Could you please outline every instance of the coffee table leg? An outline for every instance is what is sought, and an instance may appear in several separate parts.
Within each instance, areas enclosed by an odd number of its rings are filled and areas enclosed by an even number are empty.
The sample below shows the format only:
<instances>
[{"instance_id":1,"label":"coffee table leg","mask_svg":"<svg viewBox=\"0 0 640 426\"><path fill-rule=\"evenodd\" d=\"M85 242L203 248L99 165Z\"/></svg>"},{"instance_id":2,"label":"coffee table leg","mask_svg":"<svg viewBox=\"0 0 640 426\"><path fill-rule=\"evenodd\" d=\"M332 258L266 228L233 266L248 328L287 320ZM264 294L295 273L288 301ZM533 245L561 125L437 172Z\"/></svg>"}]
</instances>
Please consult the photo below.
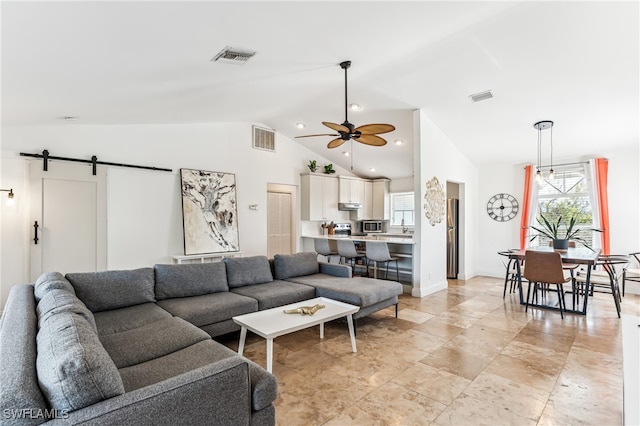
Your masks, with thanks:
<instances>
[{"instance_id":1,"label":"coffee table leg","mask_svg":"<svg viewBox=\"0 0 640 426\"><path fill-rule=\"evenodd\" d=\"M243 354L243 351L245 343L246 338L247 328L245 327L241 327L240 339L238 349L238 354L241 355Z\"/></svg>"},{"instance_id":2,"label":"coffee table leg","mask_svg":"<svg viewBox=\"0 0 640 426\"><path fill-rule=\"evenodd\" d=\"M269 337L266 341L267 346L266 350L267 354L267 371L272 374L273 353L273 339Z\"/></svg>"},{"instance_id":3,"label":"coffee table leg","mask_svg":"<svg viewBox=\"0 0 640 426\"><path fill-rule=\"evenodd\" d=\"M348 327L351 340L352 348L352 352L356 353L357 351L354 330L352 315L351 314L347 316Z\"/></svg>"},{"instance_id":4,"label":"coffee table leg","mask_svg":"<svg viewBox=\"0 0 640 426\"><path fill-rule=\"evenodd\" d=\"M320 339L324 339L324 323L320 323L319 328L320 326Z\"/></svg>"}]
</instances>

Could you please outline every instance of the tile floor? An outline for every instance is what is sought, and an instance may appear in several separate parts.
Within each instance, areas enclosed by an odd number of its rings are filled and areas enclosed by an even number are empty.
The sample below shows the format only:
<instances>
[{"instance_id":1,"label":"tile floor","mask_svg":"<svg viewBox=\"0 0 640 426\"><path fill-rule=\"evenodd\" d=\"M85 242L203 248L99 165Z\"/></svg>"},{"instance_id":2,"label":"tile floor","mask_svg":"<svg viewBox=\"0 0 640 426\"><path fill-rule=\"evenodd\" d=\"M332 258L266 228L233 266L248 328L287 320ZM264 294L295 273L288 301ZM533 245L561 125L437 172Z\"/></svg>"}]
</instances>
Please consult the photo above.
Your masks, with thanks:
<instances>
[{"instance_id":1,"label":"tile floor","mask_svg":"<svg viewBox=\"0 0 640 426\"><path fill-rule=\"evenodd\" d=\"M277 338L274 343L274 373L278 379L280 393L275 405L277 425L618 425L622 423L622 375L620 323L610 294L597 294L591 299L587 316L568 314L563 321L558 312L534 309L526 313L514 294L502 298L502 280L480 277L465 281L450 280L448 289L420 299L404 295L400 298L398 319L394 317L393 307L358 320L357 341L358 353L351 353L346 321L336 321L325 326L325 339L320 341L317 327ZM249 333L245 355L262 366L266 365L264 340ZM623 312L638 314L640 310L640 296L628 295L623 300ZM222 337L221 342L236 350L238 333Z\"/></svg>"}]
</instances>

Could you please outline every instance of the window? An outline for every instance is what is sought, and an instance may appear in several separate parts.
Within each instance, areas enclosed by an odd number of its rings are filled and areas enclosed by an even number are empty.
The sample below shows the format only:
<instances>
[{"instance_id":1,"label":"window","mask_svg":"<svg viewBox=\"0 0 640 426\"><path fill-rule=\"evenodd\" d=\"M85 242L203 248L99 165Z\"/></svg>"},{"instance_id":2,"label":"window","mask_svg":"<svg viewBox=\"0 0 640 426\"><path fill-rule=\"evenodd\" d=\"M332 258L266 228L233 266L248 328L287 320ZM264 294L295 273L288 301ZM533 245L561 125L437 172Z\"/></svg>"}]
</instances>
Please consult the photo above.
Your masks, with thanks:
<instances>
[{"instance_id":1,"label":"window","mask_svg":"<svg viewBox=\"0 0 640 426\"><path fill-rule=\"evenodd\" d=\"M414 216L414 192L404 192L402 193L391 193L391 226L414 226L415 221Z\"/></svg>"},{"instance_id":2,"label":"window","mask_svg":"<svg viewBox=\"0 0 640 426\"><path fill-rule=\"evenodd\" d=\"M557 171L553 179L546 178L539 184L538 197L538 203L535 216L532 221L533 226L539 227L536 218L540 218L540 213L552 223L562 217L564 223L569 221L571 217L577 217L575 229L583 229L575 236L583 239L592 248L595 241L593 227L593 216L588 184L583 166L578 165ZM532 241L532 245L548 246L550 239L541 235ZM565 227L561 229L560 235L564 235ZM531 236L535 235L536 231L532 229Z\"/></svg>"}]
</instances>

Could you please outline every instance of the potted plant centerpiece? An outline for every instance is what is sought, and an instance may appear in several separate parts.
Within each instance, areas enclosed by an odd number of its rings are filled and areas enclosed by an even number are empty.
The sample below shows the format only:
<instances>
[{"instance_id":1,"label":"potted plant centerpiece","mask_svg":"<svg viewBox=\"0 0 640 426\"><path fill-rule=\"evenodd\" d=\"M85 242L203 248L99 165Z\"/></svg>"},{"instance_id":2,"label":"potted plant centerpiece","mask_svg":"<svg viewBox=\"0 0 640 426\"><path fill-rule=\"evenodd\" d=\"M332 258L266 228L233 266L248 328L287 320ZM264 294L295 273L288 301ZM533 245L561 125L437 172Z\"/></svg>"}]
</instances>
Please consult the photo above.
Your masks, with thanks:
<instances>
[{"instance_id":1,"label":"potted plant centerpiece","mask_svg":"<svg viewBox=\"0 0 640 426\"><path fill-rule=\"evenodd\" d=\"M579 242L586 247L593 251L585 239L577 235L581 231L586 229L582 228L575 229L575 225L577 220L576 216L572 216L568 223L563 222L563 216L558 217L557 221L553 222L547 219L544 215L540 214L540 217L536 218L536 220L540 226L532 226L533 229L539 233L539 234L533 236L530 240L531 241L539 235L543 235L552 240L553 242L553 248L557 250L564 250L568 249L569 241L572 240ZM601 230L593 228L588 228L586 230L599 232L603 232Z\"/></svg>"}]
</instances>

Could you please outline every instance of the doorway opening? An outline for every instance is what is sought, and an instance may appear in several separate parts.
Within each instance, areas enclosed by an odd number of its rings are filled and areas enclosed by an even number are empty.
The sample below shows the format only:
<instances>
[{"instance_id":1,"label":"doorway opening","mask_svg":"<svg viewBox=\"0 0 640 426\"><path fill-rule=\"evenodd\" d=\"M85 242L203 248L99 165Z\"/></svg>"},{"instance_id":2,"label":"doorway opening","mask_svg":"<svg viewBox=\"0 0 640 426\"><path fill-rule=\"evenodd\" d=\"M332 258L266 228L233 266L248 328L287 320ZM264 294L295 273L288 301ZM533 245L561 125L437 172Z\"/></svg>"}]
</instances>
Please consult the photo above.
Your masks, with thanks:
<instances>
[{"instance_id":1,"label":"doorway opening","mask_svg":"<svg viewBox=\"0 0 640 426\"><path fill-rule=\"evenodd\" d=\"M447 279L464 279L464 255L464 236L464 185L456 182L447 181L446 186L447 201L446 224L447 228L446 247L447 258L446 269L446 275Z\"/></svg>"}]
</instances>

